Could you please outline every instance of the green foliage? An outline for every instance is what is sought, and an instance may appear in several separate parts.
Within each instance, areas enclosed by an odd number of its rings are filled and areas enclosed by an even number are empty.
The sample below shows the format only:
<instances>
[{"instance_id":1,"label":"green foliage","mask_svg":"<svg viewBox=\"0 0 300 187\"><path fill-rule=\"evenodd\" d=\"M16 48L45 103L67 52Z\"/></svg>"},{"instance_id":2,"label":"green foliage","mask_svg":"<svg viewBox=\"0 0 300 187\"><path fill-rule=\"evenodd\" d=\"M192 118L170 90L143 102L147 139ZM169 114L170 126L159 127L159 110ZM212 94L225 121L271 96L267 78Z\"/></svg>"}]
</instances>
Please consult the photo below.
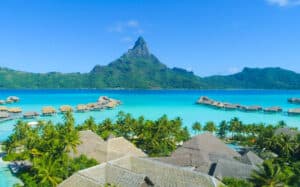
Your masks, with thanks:
<instances>
[{"instance_id":1,"label":"green foliage","mask_svg":"<svg viewBox=\"0 0 300 187\"><path fill-rule=\"evenodd\" d=\"M156 120L145 120L144 117L133 118L130 114L127 114L123 112L119 112L116 121L113 123L110 119L106 119L102 122L97 125L93 125L89 127L89 120L85 121L82 125L78 126L77 129L88 129L92 128L94 132L100 135L103 139L107 139L110 135L121 136L134 143L137 147L141 149L150 156L166 156L176 149L177 144L181 142L186 141L190 137L187 127L183 128L181 119L177 118L170 120L165 115L160 118Z\"/></svg>"},{"instance_id":2,"label":"green foliage","mask_svg":"<svg viewBox=\"0 0 300 187\"><path fill-rule=\"evenodd\" d=\"M74 172L81 169L98 164L95 160L87 159L84 155L74 159L69 158L68 153L71 151L76 152L76 147L79 143L79 135L74 125L74 119L71 113L66 113L64 117L64 123L55 125L50 121L46 123L40 121L37 127L33 128L29 127L26 122L19 121L15 127L13 132L5 142L5 147L8 153L5 158L7 160L28 160L32 163L32 167L28 170L23 171L18 174L26 186L55 186Z\"/></svg>"},{"instance_id":3,"label":"green foliage","mask_svg":"<svg viewBox=\"0 0 300 187\"><path fill-rule=\"evenodd\" d=\"M228 126L226 121L224 119L219 125L218 127L217 134L220 138L224 139L225 138L229 127Z\"/></svg>"},{"instance_id":4,"label":"green foliage","mask_svg":"<svg viewBox=\"0 0 300 187\"><path fill-rule=\"evenodd\" d=\"M224 177L226 178L223 178L222 182L228 187L254 187L254 185L246 180L234 178Z\"/></svg>"},{"instance_id":5,"label":"green foliage","mask_svg":"<svg viewBox=\"0 0 300 187\"><path fill-rule=\"evenodd\" d=\"M207 122L203 129L205 131L211 132L212 133L216 131L217 129L216 124L215 126L214 122L210 121L208 122Z\"/></svg>"},{"instance_id":6,"label":"green foliage","mask_svg":"<svg viewBox=\"0 0 300 187\"><path fill-rule=\"evenodd\" d=\"M193 131L196 133L194 134L199 134L201 132L202 128L201 124L199 122L195 122L192 127Z\"/></svg>"},{"instance_id":7,"label":"green foliage","mask_svg":"<svg viewBox=\"0 0 300 187\"><path fill-rule=\"evenodd\" d=\"M266 187L285 186L286 182L287 184L288 177L282 170L280 166L281 165L276 164L271 160L267 160L261 165L263 166L259 166L259 170L254 170L250 180L251 181L258 187L264 186Z\"/></svg>"}]
</instances>

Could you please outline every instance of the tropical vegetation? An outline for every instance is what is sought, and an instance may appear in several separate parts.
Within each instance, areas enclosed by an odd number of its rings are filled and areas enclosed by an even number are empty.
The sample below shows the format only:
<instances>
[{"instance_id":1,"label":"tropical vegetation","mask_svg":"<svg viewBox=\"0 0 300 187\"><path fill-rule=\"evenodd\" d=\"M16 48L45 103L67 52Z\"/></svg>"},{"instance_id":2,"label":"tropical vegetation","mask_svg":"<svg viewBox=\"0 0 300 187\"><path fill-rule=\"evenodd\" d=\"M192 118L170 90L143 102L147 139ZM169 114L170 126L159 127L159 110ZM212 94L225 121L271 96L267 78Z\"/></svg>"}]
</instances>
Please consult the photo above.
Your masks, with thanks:
<instances>
[{"instance_id":1,"label":"tropical vegetation","mask_svg":"<svg viewBox=\"0 0 300 187\"><path fill-rule=\"evenodd\" d=\"M36 127L31 127L26 123L20 120L16 125L13 132L4 143L7 153L4 159L12 161L17 160L28 160L32 163L32 167L17 174L23 181L26 186L55 186L60 182L77 171L98 164L94 159L88 159L84 154L77 158L71 158L68 156L70 152L76 152L76 147L80 142L78 132L82 130L91 130L106 140L111 136L122 136L134 144L150 156L168 156L183 142L189 139L190 135L188 129L182 126L182 120L179 118L170 119L165 115L155 120L147 120L142 116L135 118L129 113L119 112L114 121L108 118L98 123L91 117L85 120L84 123L75 126L75 122L71 113L64 114L64 123L53 124L51 121L45 122L40 121ZM223 183L230 187L241 186L258 187L263 186L267 187L284 186L300 186L300 135L296 133L275 133L278 128L286 128L287 124L282 121L275 125L257 124L245 124L237 118L234 118L229 121L221 121L218 125L211 121L205 123L204 128L198 121L192 125L192 129L195 135L205 131L214 133L225 142L249 147L266 161L254 171L249 179L224 178Z\"/></svg>"}]
</instances>

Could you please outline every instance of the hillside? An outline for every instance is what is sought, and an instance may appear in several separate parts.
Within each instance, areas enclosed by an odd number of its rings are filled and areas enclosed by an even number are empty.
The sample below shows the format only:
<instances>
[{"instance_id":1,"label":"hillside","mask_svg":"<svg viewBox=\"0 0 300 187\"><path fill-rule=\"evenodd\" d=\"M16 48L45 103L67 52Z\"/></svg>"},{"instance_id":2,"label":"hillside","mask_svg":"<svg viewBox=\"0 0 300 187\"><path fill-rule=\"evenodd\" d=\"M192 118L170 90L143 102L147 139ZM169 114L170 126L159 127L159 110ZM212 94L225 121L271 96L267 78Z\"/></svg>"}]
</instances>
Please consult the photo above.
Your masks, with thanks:
<instances>
[{"instance_id":1,"label":"hillside","mask_svg":"<svg viewBox=\"0 0 300 187\"><path fill-rule=\"evenodd\" d=\"M0 88L56 88L123 88L150 89L300 89L300 74L287 70L279 68L245 68L242 72L231 75L223 76L213 76L200 78L193 73L180 68L170 68L160 62L158 58L151 54L145 41L142 37L139 37L133 48L129 50L119 58L105 66L97 65L88 73L61 73L57 72L43 73L33 73L11 70L13 69L0 68Z\"/></svg>"},{"instance_id":2,"label":"hillside","mask_svg":"<svg viewBox=\"0 0 300 187\"><path fill-rule=\"evenodd\" d=\"M237 89L300 89L300 74L296 73L292 71L279 68L244 68L242 72L231 75L225 76L214 76L203 78L203 81L211 88L222 88L226 89L230 88Z\"/></svg>"}]
</instances>

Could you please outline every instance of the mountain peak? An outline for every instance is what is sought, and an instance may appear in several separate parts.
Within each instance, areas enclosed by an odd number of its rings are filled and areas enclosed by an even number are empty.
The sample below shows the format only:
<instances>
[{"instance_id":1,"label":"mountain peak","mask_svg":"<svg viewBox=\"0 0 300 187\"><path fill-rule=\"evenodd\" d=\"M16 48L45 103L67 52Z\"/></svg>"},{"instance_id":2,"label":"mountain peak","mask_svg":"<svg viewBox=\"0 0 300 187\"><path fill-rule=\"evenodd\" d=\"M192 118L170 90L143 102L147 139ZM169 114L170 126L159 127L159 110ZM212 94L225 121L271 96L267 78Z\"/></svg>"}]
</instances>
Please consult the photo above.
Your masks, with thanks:
<instances>
[{"instance_id":1,"label":"mountain peak","mask_svg":"<svg viewBox=\"0 0 300 187\"><path fill-rule=\"evenodd\" d=\"M126 55L126 56L135 57L146 57L150 56L150 53L147 46L146 42L143 37L140 36L135 43L134 47L131 49L129 49L127 54Z\"/></svg>"}]
</instances>

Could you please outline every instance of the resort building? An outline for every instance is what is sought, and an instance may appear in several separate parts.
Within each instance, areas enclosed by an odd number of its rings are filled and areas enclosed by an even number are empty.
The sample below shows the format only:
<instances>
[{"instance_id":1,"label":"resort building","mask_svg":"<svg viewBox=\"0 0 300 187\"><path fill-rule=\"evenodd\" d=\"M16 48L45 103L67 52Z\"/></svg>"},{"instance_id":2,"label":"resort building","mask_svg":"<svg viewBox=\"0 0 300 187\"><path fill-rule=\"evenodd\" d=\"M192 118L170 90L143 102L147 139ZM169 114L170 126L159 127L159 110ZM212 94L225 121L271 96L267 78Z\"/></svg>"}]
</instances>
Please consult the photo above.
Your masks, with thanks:
<instances>
[{"instance_id":1,"label":"resort building","mask_svg":"<svg viewBox=\"0 0 300 187\"><path fill-rule=\"evenodd\" d=\"M264 161L257 156L257 155L252 152L247 152L242 155L230 148L224 143L216 137L209 133L205 133L194 137L190 140L182 144L183 145L173 152L171 156L169 157L152 158L152 159L175 165L188 168L192 170L201 172L206 173L217 178L221 180L224 177L228 177L249 178L251 173L256 167L257 164L260 164Z\"/></svg>"},{"instance_id":2,"label":"resort building","mask_svg":"<svg viewBox=\"0 0 300 187\"><path fill-rule=\"evenodd\" d=\"M61 187L86 187L84 186L93 187L103 186L106 184L111 184L124 187L137 187L160 186L169 186L192 187L197 187L201 186L210 187L216 187L220 185L220 182L209 175L194 171L184 168L164 163L149 159L130 156L127 156L111 161L86 169L80 171L74 174L59 185Z\"/></svg>"},{"instance_id":3,"label":"resort building","mask_svg":"<svg viewBox=\"0 0 300 187\"><path fill-rule=\"evenodd\" d=\"M108 139L109 140L104 141L101 137L90 130L85 130L87 131L81 131L79 132L80 140L81 144L77 146L77 153L70 153L71 157L77 157L81 155L81 154L85 155L89 158L92 158L96 160L100 163L101 163L112 160L122 157L126 155L130 155L140 157L145 157L146 155L144 152L137 148L130 142L124 138L122 137L116 137L118 138L113 137Z\"/></svg>"}]
</instances>

